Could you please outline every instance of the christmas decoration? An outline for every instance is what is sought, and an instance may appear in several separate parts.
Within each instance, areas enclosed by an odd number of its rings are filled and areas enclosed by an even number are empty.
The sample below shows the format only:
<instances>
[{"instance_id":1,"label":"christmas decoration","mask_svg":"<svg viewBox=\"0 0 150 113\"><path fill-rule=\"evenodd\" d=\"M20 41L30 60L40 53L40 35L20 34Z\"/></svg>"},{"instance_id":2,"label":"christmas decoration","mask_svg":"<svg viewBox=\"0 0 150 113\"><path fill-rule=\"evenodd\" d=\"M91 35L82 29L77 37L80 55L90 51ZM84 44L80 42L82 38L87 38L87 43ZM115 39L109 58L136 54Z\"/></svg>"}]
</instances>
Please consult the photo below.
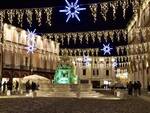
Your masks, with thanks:
<instances>
[{"instance_id":1,"label":"christmas decoration","mask_svg":"<svg viewBox=\"0 0 150 113\"><path fill-rule=\"evenodd\" d=\"M27 33L28 31L27 38L28 40L32 40L33 41L36 35L35 31L37 30L35 28L33 32L31 30L30 32L28 28Z\"/></svg>"},{"instance_id":2,"label":"christmas decoration","mask_svg":"<svg viewBox=\"0 0 150 113\"><path fill-rule=\"evenodd\" d=\"M111 54L111 50L114 49L110 47L110 44L107 45L103 44L103 49L100 49L104 52L104 56L105 54L109 54L110 55Z\"/></svg>"},{"instance_id":3,"label":"christmas decoration","mask_svg":"<svg viewBox=\"0 0 150 113\"><path fill-rule=\"evenodd\" d=\"M89 57L84 55L83 57L83 61L82 61L84 66L88 66L90 61L90 58Z\"/></svg>"},{"instance_id":4,"label":"christmas decoration","mask_svg":"<svg viewBox=\"0 0 150 113\"><path fill-rule=\"evenodd\" d=\"M36 48L35 49L35 45L28 45L28 47L24 47L27 49L27 53L33 53L34 52Z\"/></svg>"},{"instance_id":5,"label":"christmas decoration","mask_svg":"<svg viewBox=\"0 0 150 113\"><path fill-rule=\"evenodd\" d=\"M98 31L94 31L80 32L76 32L60 33L47 33L42 35L45 37L47 37L51 39L57 35L59 37L57 37L60 41L62 44L63 45L65 39L67 36L67 42L68 46L70 44L70 40L72 39L75 45L78 38L80 42L80 44L83 44L83 41L85 38L86 44L88 44L90 40L89 39L91 38L93 43L95 43L96 39L100 42L101 42L101 39L103 35L106 42L108 41L108 35L109 37L112 41L115 40L114 35L115 33L117 36L118 40L120 40L120 35L123 34L124 34L122 38L124 38L124 40L128 40L126 38L127 31L122 29L117 29L119 30L114 30Z\"/></svg>"},{"instance_id":6,"label":"christmas decoration","mask_svg":"<svg viewBox=\"0 0 150 113\"><path fill-rule=\"evenodd\" d=\"M38 21L39 26L41 25L42 15L42 11L44 12L47 18L46 19L46 23L50 25L51 27L51 20L52 12L52 8L50 7L48 8L31 8L15 9L4 9L0 11L0 23L3 23L4 18L5 20L5 15L9 16L8 17L8 21L9 21L11 25L13 22L15 17L17 17L17 21L19 25L20 23L21 28L22 27L24 16L25 15L26 15L26 19L30 26L32 25L33 15L35 11L35 16L37 21Z\"/></svg>"},{"instance_id":7,"label":"christmas decoration","mask_svg":"<svg viewBox=\"0 0 150 113\"><path fill-rule=\"evenodd\" d=\"M97 9L98 5L96 4L92 4L89 6L92 13L92 15L94 19L94 24L96 22L97 18Z\"/></svg>"},{"instance_id":8,"label":"christmas decoration","mask_svg":"<svg viewBox=\"0 0 150 113\"><path fill-rule=\"evenodd\" d=\"M115 60L112 64L112 67L115 68L116 68L118 64L117 63Z\"/></svg>"},{"instance_id":9,"label":"christmas decoration","mask_svg":"<svg viewBox=\"0 0 150 113\"><path fill-rule=\"evenodd\" d=\"M77 2L73 3L73 2L70 3L66 0L65 0L67 4L68 5L64 8L67 8L63 10L59 10L59 12L63 12L66 13L67 17L68 15L66 22L68 22L70 18L72 18L76 17L76 18L79 22L80 20L79 16L78 16L81 10L86 10L86 8L80 8L78 4L78 0L75 1Z\"/></svg>"},{"instance_id":10,"label":"christmas decoration","mask_svg":"<svg viewBox=\"0 0 150 113\"><path fill-rule=\"evenodd\" d=\"M35 40L36 32L35 34L36 28L33 32L28 30L26 31L28 31L27 38L27 45L29 46L25 47L27 49L27 53L33 53L36 49L35 44Z\"/></svg>"}]
</instances>

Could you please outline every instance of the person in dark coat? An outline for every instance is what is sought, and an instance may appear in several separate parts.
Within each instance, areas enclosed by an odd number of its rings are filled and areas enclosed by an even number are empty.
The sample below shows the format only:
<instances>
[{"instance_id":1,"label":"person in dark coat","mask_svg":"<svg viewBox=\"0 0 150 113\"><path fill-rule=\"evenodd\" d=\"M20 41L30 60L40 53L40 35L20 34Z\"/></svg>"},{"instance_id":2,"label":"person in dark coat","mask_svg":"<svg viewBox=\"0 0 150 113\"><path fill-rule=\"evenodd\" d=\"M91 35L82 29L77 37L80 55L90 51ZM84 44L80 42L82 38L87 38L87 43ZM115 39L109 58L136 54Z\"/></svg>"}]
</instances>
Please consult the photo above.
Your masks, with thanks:
<instances>
[{"instance_id":1,"label":"person in dark coat","mask_svg":"<svg viewBox=\"0 0 150 113\"><path fill-rule=\"evenodd\" d=\"M3 83L3 93L5 93L7 84L6 81Z\"/></svg>"},{"instance_id":2,"label":"person in dark coat","mask_svg":"<svg viewBox=\"0 0 150 113\"><path fill-rule=\"evenodd\" d=\"M141 95L141 85L140 81L137 81L138 88L137 91L138 89L138 94Z\"/></svg>"},{"instance_id":3,"label":"person in dark coat","mask_svg":"<svg viewBox=\"0 0 150 113\"><path fill-rule=\"evenodd\" d=\"M30 81L28 80L25 85L26 89L26 93L30 93L29 92L31 86L30 85Z\"/></svg>"},{"instance_id":4,"label":"person in dark coat","mask_svg":"<svg viewBox=\"0 0 150 113\"><path fill-rule=\"evenodd\" d=\"M12 92L13 84L11 80L10 79L7 83L7 89L11 91L9 92Z\"/></svg>"},{"instance_id":5,"label":"person in dark coat","mask_svg":"<svg viewBox=\"0 0 150 113\"><path fill-rule=\"evenodd\" d=\"M19 86L19 82L17 81L16 80L15 87L16 93L18 90Z\"/></svg>"},{"instance_id":6,"label":"person in dark coat","mask_svg":"<svg viewBox=\"0 0 150 113\"><path fill-rule=\"evenodd\" d=\"M131 80L127 85L128 93L128 95L132 95L133 91L133 85Z\"/></svg>"},{"instance_id":7,"label":"person in dark coat","mask_svg":"<svg viewBox=\"0 0 150 113\"><path fill-rule=\"evenodd\" d=\"M35 82L32 82L31 87L32 87L32 91L35 91L37 87Z\"/></svg>"},{"instance_id":8,"label":"person in dark coat","mask_svg":"<svg viewBox=\"0 0 150 113\"><path fill-rule=\"evenodd\" d=\"M134 96L137 96L138 88L138 83L135 81L133 85L134 91Z\"/></svg>"}]
</instances>

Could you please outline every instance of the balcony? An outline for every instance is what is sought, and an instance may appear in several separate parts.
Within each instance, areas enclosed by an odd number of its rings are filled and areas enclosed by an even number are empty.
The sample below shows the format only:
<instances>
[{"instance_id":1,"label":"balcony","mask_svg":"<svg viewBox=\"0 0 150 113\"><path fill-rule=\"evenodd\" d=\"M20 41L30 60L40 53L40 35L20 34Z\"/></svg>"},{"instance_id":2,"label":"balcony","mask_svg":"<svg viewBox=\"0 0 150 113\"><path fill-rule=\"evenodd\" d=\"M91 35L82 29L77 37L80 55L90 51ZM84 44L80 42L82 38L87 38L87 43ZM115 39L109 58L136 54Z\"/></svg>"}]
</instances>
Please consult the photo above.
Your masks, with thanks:
<instances>
[{"instance_id":1,"label":"balcony","mask_svg":"<svg viewBox=\"0 0 150 113\"><path fill-rule=\"evenodd\" d=\"M20 69L25 70L29 70L29 66L20 65Z\"/></svg>"}]
</instances>

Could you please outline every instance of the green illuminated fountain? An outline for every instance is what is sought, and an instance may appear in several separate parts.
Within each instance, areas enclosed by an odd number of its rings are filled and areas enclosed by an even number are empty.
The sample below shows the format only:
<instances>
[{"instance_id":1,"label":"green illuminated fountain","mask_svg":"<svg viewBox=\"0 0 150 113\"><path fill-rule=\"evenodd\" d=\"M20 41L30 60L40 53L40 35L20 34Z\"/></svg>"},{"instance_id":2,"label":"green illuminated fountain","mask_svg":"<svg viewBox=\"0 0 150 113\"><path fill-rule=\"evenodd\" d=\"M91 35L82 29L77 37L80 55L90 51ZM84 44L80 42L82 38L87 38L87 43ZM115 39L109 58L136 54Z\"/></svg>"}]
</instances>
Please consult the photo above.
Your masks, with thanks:
<instances>
[{"instance_id":1,"label":"green illuminated fountain","mask_svg":"<svg viewBox=\"0 0 150 113\"><path fill-rule=\"evenodd\" d=\"M55 72L54 78L54 82L52 83L57 84L77 84L78 82L78 78L75 74L75 67L71 61L69 57L65 56L62 56L58 66L57 67L57 68Z\"/></svg>"}]
</instances>

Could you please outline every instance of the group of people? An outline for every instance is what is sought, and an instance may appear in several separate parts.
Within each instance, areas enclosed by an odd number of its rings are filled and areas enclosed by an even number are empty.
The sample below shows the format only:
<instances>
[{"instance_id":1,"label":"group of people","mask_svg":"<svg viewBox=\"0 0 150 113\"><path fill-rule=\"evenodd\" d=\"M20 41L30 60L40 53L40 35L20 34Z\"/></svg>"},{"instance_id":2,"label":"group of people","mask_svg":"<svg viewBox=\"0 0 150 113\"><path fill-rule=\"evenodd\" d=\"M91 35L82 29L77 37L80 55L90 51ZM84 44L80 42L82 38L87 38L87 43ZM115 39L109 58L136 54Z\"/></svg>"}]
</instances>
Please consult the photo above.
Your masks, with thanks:
<instances>
[{"instance_id":1,"label":"group of people","mask_svg":"<svg viewBox=\"0 0 150 113\"><path fill-rule=\"evenodd\" d=\"M127 83L128 95L135 95L133 96L141 95L141 85L140 81L133 81L135 82L129 81L131 82Z\"/></svg>"},{"instance_id":2,"label":"group of people","mask_svg":"<svg viewBox=\"0 0 150 113\"><path fill-rule=\"evenodd\" d=\"M29 92L31 89L34 93L34 91L39 89L39 84L37 84L34 82L29 80L25 83L26 93L30 93Z\"/></svg>"},{"instance_id":3,"label":"group of people","mask_svg":"<svg viewBox=\"0 0 150 113\"><path fill-rule=\"evenodd\" d=\"M16 93L17 91L18 93L19 83L18 81L13 82L10 80L6 81L4 81L1 85L1 90L3 93L3 94L7 93L5 92L9 90L11 93L13 89Z\"/></svg>"},{"instance_id":4,"label":"group of people","mask_svg":"<svg viewBox=\"0 0 150 113\"><path fill-rule=\"evenodd\" d=\"M27 94L28 92L29 94L30 89L32 91L38 90L39 89L39 85L38 84L34 82L29 80L24 84L20 84L17 80L13 82L12 80L7 80L9 81L5 81L2 83L0 83L0 93L1 91L3 95L6 95L9 90L10 94L18 94L19 93L19 89L23 89L21 90L25 89Z\"/></svg>"}]
</instances>

